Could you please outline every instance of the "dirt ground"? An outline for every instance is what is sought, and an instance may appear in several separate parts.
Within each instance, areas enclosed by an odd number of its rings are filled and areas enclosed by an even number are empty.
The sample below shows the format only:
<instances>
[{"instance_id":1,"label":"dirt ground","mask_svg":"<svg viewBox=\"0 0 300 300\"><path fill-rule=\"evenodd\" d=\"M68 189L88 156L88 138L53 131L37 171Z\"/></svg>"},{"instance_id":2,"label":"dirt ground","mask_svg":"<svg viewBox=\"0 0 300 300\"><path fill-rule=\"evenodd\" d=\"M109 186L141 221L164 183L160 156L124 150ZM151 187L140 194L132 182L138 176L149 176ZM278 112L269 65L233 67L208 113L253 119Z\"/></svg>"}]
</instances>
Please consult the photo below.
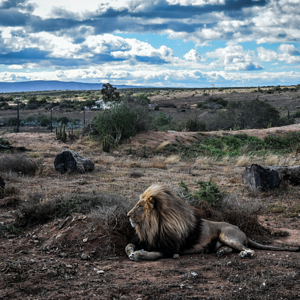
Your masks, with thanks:
<instances>
[{"instance_id":1,"label":"dirt ground","mask_svg":"<svg viewBox=\"0 0 300 300\"><path fill-rule=\"evenodd\" d=\"M154 262L133 262L126 257L122 248L116 243L116 255L109 256L99 252L99 246L107 243L104 233L98 230L90 215L75 214L68 218L55 220L45 224L32 227L18 233L12 233L0 239L0 299L188 299L300 299L300 253L256 250L256 256L251 259L241 259L234 253L221 257L211 254L185 255L175 259L164 259ZM174 132L164 133L154 132L139 135L123 144L111 154L102 153L100 145L91 140L81 139L65 144L56 140L54 134L46 133L6 133L0 136L7 138L15 146L23 146L30 150L27 155L42 161L44 168L42 173L31 176L9 172L0 174L4 179L7 187L14 187L22 201L29 201L29 196L33 193L41 193L48 199L65 195L72 192L81 193L92 192L96 195L103 193L112 193L137 200L140 193L151 184L159 182L175 187L182 179L192 191L195 186L195 180L208 180L211 176L221 189L237 197L241 203L260 203L263 207L259 220L266 226L279 230L289 231L289 235L276 237L271 241L273 245L293 247L300 244L300 214L287 214L278 208L283 206L286 210L299 203L299 187L290 187L286 190L269 193L252 194L242 184L242 174L244 170L234 159L219 161L208 159L183 160L177 157L167 157L157 154L144 157L128 154L129 147L142 148L146 145L151 150L164 142L169 142L177 139L187 142L193 140L194 133L180 133ZM95 170L88 174L61 175L54 170L53 163L56 155L67 147L95 161ZM0 207L0 225L11 224L14 220L15 207ZM264 137L269 133L299 130L298 125L287 127L254 131L250 134ZM255 158L257 163L262 163L265 158Z\"/></svg>"}]
</instances>

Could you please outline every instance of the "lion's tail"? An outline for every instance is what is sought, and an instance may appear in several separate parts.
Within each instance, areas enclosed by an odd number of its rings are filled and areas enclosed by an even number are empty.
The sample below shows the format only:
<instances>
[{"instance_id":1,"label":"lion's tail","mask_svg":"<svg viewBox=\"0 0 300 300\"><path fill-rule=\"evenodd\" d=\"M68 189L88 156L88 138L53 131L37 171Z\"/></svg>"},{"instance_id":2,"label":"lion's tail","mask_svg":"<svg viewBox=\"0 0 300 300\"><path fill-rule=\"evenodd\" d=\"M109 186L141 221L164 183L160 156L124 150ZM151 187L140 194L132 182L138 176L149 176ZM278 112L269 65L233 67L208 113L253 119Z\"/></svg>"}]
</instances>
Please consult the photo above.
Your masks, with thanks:
<instances>
[{"instance_id":1,"label":"lion's tail","mask_svg":"<svg viewBox=\"0 0 300 300\"><path fill-rule=\"evenodd\" d=\"M265 250L282 251L296 252L300 252L300 247L296 248L298 249L288 248L276 247L272 246L264 245L258 243L248 238L247 237L247 242L248 246L258 249Z\"/></svg>"}]
</instances>

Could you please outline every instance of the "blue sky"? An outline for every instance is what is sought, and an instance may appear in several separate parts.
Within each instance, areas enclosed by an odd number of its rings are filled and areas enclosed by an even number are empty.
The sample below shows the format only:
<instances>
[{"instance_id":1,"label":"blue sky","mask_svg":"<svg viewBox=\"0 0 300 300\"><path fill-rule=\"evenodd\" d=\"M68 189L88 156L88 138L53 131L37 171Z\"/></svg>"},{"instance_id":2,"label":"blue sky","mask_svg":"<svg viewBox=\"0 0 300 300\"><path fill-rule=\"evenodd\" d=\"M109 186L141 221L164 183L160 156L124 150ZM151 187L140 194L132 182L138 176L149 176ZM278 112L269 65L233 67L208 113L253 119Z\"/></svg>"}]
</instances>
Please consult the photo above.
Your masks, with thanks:
<instances>
[{"instance_id":1,"label":"blue sky","mask_svg":"<svg viewBox=\"0 0 300 300\"><path fill-rule=\"evenodd\" d=\"M251 86L300 84L300 0L113 0L109 1L87 0L82 1L66 0L0 0L0 82L13 82L37 80L53 80L102 83L124 84L141 86L184 87L209 87L214 83L217 87L230 86Z\"/></svg>"}]
</instances>

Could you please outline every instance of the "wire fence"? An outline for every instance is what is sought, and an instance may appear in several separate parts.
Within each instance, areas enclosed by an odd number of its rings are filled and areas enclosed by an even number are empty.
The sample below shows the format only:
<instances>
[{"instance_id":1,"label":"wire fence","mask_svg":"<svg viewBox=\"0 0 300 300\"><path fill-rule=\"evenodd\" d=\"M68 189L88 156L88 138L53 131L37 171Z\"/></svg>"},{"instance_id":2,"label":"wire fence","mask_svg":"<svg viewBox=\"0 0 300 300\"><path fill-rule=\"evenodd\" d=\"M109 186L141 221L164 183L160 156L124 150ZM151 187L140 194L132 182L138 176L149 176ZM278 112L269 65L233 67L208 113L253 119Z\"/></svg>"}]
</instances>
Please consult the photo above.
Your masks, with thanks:
<instances>
[{"instance_id":1,"label":"wire fence","mask_svg":"<svg viewBox=\"0 0 300 300\"><path fill-rule=\"evenodd\" d=\"M0 116L0 127L1 131L10 132L51 132L55 131L55 126L59 127L63 124L65 124L67 129L80 130L88 126L92 122L93 118L99 111L91 110L89 108L85 108L82 110L60 109L56 107L48 109L40 110L20 110L18 106L15 110L4 111L6 112Z\"/></svg>"}]
</instances>

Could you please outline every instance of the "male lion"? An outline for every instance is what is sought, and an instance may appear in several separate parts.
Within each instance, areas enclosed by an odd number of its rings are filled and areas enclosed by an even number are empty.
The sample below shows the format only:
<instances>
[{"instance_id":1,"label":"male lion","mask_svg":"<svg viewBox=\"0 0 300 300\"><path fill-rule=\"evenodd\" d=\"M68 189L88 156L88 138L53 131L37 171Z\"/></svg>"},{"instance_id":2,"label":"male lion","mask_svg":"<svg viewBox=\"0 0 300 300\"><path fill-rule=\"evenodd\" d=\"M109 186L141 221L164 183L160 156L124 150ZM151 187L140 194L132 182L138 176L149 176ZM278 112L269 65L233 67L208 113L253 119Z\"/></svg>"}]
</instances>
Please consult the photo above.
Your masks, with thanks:
<instances>
[{"instance_id":1,"label":"male lion","mask_svg":"<svg viewBox=\"0 0 300 300\"><path fill-rule=\"evenodd\" d=\"M128 256L131 260L155 260L164 257L171 257L175 254L208 253L216 251L219 255L231 252L234 249L240 251L239 257L252 257L255 252L246 246L251 246L257 249L299 252L300 249L293 249L265 246L257 243L248 238L238 227L225 222L215 222L201 219L200 212L173 193L168 187L159 185L151 185L140 197L140 199L128 214L131 224L135 229L137 235L134 241L126 246L125 251Z\"/></svg>"}]
</instances>

